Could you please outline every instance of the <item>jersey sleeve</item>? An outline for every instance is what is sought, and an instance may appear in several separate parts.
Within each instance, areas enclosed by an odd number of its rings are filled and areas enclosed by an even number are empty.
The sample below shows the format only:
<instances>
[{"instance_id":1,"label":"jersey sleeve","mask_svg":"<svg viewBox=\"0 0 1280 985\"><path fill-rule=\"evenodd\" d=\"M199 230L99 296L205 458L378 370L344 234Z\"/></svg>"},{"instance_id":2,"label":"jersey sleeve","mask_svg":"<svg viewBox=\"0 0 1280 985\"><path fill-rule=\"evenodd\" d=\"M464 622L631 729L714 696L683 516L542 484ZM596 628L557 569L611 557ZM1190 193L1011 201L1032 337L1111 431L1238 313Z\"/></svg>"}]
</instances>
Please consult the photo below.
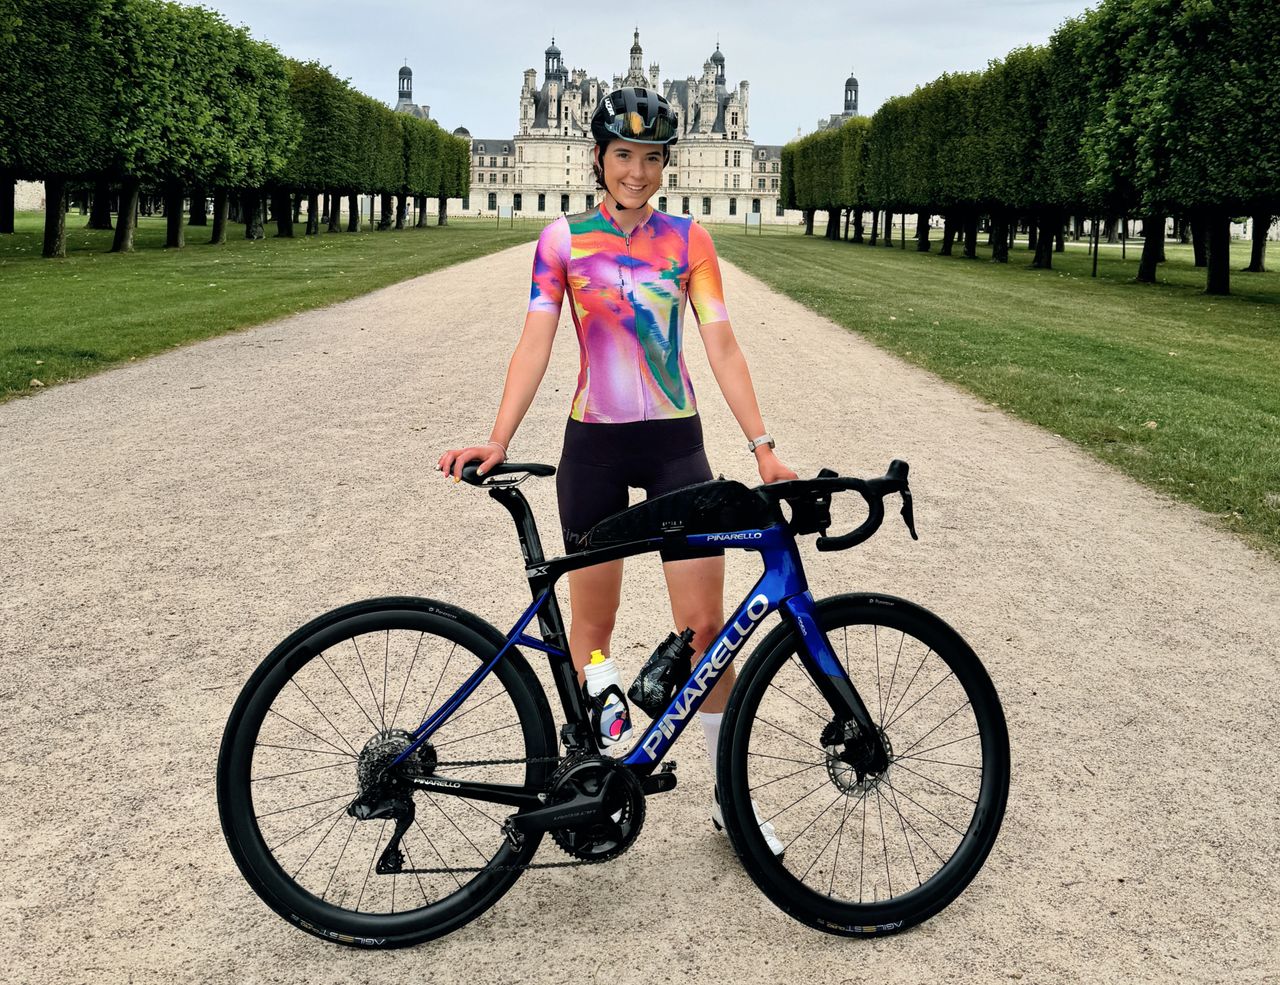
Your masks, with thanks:
<instances>
[{"instance_id":1,"label":"jersey sleeve","mask_svg":"<svg viewBox=\"0 0 1280 985\"><path fill-rule=\"evenodd\" d=\"M728 320L721 275L713 242L710 235L699 223L691 221L689 233L689 271L688 296L699 325Z\"/></svg>"},{"instance_id":2,"label":"jersey sleeve","mask_svg":"<svg viewBox=\"0 0 1280 985\"><path fill-rule=\"evenodd\" d=\"M533 265L529 307L528 312L549 312L559 315L566 288L570 250L570 234L567 220L562 216L543 228L536 246Z\"/></svg>"}]
</instances>

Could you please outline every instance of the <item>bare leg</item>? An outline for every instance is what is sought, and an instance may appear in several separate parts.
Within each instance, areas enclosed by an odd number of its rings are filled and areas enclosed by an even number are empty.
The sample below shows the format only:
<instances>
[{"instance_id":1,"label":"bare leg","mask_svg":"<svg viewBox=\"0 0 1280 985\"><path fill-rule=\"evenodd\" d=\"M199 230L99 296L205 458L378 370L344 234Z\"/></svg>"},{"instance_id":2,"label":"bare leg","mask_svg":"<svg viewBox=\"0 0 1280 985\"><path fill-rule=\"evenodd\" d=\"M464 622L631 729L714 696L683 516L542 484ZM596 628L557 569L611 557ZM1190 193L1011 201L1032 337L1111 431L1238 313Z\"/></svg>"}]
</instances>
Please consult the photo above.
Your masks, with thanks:
<instances>
[{"instance_id":1,"label":"bare leg","mask_svg":"<svg viewBox=\"0 0 1280 985\"><path fill-rule=\"evenodd\" d=\"M608 657L612 633L619 604L623 572L623 560L618 560L568 572L571 616L569 637L571 656L581 684L584 679L584 669L594 649L601 649Z\"/></svg>"},{"instance_id":2,"label":"bare leg","mask_svg":"<svg viewBox=\"0 0 1280 985\"><path fill-rule=\"evenodd\" d=\"M694 630L694 662L696 662L724 625L724 557L711 557L665 562L663 566L677 632L689 627ZM699 710L705 713L720 713L724 711L735 677L733 667L729 665Z\"/></svg>"}]
</instances>

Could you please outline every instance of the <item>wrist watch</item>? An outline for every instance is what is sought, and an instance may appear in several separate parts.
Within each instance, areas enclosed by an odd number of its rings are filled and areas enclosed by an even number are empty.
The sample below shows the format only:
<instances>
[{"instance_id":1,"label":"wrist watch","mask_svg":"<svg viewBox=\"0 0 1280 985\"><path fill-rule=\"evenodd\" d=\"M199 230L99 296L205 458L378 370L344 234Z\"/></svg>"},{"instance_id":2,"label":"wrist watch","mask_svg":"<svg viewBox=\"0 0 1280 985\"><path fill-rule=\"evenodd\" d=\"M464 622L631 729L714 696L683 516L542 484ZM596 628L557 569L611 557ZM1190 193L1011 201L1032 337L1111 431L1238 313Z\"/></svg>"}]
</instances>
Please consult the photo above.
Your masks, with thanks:
<instances>
[{"instance_id":1,"label":"wrist watch","mask_svg":"<svg viewBox=\"0 0 1280 985\"><path fill-rule=\"evenodd\" d=\"M748 442L748 451L752 453L759 447L767 444L770 449L776 448L775 440L768 434L766 433Z\"/></svg>"}]
</instances>

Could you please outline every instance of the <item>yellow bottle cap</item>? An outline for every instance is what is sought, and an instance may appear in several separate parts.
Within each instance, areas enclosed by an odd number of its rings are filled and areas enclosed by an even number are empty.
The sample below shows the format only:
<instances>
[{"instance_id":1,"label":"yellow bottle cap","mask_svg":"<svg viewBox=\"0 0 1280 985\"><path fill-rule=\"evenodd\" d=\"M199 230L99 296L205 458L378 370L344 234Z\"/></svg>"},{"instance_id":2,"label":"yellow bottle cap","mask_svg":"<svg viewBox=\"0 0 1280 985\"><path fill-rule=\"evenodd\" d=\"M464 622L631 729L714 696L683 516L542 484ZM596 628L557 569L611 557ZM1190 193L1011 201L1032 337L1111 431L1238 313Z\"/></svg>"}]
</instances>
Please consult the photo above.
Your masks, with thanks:
<instances>
[{"instance_id":1,"label":"yellow bottle cap","mask_svg":"<svg viewBox=\"0 0 1280 985\"><path fill-rule=\"evenodd\" d=\"M592 664L599 664L605 662L606 658L600 649L592 650L590 662Z\"/></svg>"}]
</instances>

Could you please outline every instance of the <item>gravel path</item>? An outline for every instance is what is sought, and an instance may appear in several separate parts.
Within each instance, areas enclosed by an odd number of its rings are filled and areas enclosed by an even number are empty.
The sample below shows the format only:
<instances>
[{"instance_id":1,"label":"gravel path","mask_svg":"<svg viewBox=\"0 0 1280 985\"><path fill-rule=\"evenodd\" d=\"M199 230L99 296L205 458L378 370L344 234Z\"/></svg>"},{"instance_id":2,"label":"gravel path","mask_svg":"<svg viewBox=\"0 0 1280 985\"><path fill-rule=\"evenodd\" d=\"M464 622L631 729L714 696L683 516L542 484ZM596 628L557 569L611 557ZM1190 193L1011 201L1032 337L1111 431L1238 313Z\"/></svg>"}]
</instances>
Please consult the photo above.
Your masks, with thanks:
<instances>
[{"instance_id":1,"label":"gravel path","mask_svg":"<svg viewBox=\"0 0 1280 985\"><path fill-rule=\"evenodd\" d=\"M940 613L968 638L993 674L1009 717L1015 776L1004 830L986 867L955 905L907 935L873 942L835 939L795 924L762 898L708 822L709 772L698 735L679 747L680 788L650 801L645 833L629 854L606 868L527 874L487 916L442 941L390 954L363 954L325 944L286 925L249 892L224 847L214 806L213 771L222 726L239 687L269 648L301 622L342 602L382 594L426 595L461 603L506 629L528 600L509 517L484 495L443 480L428 467L446 445L486 437L522 317L531 250L528 244L317 311L195 345L0 407L0 625L3 806L0 817L0 980L11 982L649 982L656 981L815 982L1273 982L1280 978L1276 860L1280 853L1280 717L1277 713L1280 570L1193 511L1134 484L1056 437L1019 422L851 335L726 265L729 306L781 456L801 473L879 474L894 455L911 462L920 543L893 520L860 551L807 557L814 594L873 588L909 597ZM671 627L658 562L653 555L629 562L615 645L627 678ZM576 342L566 320L543 388L514 443L513 458L555 462L576 370ZM747 482L757 478L694 333L689 354L714 469ZM526 486L548 542L556 530L552 482ZM758 572L754 555L730 555L728 597L741 597Z\"/></svg>"}]
</instances>

